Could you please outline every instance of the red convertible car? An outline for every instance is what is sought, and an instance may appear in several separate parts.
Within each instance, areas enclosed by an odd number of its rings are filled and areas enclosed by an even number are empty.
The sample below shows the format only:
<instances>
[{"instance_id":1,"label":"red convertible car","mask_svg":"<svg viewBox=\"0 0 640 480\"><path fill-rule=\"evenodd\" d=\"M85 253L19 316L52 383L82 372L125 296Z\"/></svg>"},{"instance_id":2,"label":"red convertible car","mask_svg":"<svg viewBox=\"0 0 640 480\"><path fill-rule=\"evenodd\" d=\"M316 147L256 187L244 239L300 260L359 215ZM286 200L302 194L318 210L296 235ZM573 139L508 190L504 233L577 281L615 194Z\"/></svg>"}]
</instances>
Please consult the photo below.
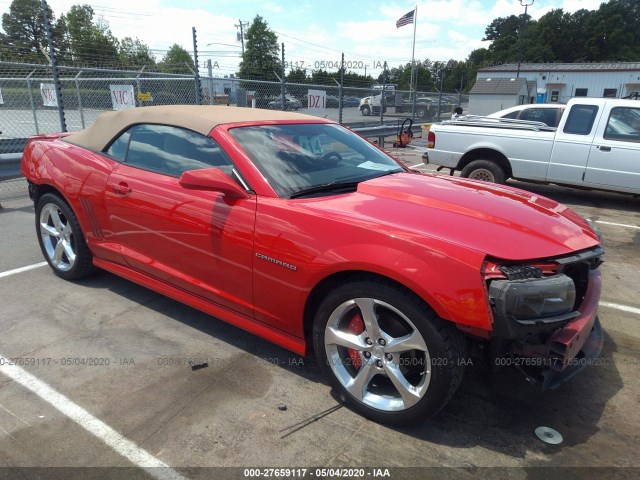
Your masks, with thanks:
<instances>
[{"instance_id":1,"label":"red convertible car","mask_svg":"<svg viewBox=\"0 0 640 480\"><path fill-rule=\"evenodd\" d=\"M412 172L364 139L337 123L300 114L232 107L167 106L103 113L91 127L74 134L41 135L30 139L21 162L35 206L37 239L55 275L70 280L82 279L98 266L254 333L301 355L313 351L338 396L356 411L377 421L400 425L431 417L447 403L461 382L468 355L479 352L493 364L512 364L547 389L572 376L602 349L602 332L596 311L601 289L599 267L603 253L597 232L576 213L554 201L516 189L459 178Z\"/></svg>"}]
</instances>

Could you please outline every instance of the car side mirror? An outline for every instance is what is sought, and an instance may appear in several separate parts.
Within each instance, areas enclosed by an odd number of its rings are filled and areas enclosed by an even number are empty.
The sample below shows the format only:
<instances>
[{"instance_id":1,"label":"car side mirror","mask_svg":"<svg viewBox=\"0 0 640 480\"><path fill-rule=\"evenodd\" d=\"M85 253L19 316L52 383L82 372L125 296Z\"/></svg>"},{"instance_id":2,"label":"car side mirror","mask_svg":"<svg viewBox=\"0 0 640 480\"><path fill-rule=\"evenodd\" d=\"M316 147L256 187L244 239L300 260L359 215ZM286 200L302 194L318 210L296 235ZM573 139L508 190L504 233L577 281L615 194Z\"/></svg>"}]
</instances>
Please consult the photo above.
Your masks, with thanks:
<instances>
[{"instance_id":1,"label":"car side mirror","mask_svg":"<svg viewBox=\"0 0 640 480\"><path fill-rule=\"evenodd\" d=\"M183 187L189 189L215 191L219 192L230 198L248 198L251 196L228 175L218 168L210 168L206 169L190 170L183 172L179 179L179 184Z\"/></svg>"}]
</instances>

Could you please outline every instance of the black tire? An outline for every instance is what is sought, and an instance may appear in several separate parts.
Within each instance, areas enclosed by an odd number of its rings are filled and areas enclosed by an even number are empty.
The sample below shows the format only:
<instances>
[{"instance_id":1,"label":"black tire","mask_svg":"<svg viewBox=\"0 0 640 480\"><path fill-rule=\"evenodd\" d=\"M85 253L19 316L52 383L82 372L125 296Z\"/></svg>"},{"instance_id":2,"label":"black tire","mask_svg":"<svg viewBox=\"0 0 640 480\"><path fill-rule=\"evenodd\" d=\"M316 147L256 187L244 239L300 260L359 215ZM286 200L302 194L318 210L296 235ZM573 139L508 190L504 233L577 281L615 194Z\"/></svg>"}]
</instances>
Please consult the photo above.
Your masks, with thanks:
<instances>
[{"instance_id":1,"label":"black tire","mask_svg":"<svg viewBox=\"0 0 640 480\"><path fill-rule=\"evenodd\" d=\"M66 280L76 280L90 275L95 270L92 261L93 257L86 243L76 216L66 202L56 194L48 193L43 195L37 200L35 211L36 215L35 222L38 241L44 257L56 275Z\"/></svg>"},{"instance_id":2,"label":"black tire","mask_svg":"<svg viewBox=\"0 0 640 480\"><path fill-rule=\"evenodd\" d=\"M339 398L354 411L377 422L393 425L405 425L425 420L433 416L445 406L460 385L464 371L465 345L463 336L449 323L439 318L434 311L413 293L386 281L363 279L339 286L330 291L317 309L313 327L313 337L315 352L319 365ZM397 340L410 334L413 343L399 342L410 348L397 347ZM349 335L358 344L345 341L342 336L333 335L336 331ZM378 334L374 332L376 324L379 329ZM398 383L408 388L397 388ZM360 378L365 379L358 388ZM362 325L358 330L358 320Z\"/></svg>"},{"instance_id":3,"label":"black tire","mask_svg":"<svg viewBox=\"0 0 640 480\"><path fill-rule=\"evenodd\" d=\"M494 161L490 160L476 160L471 162L463 168L461 175L462 177L490 182L500 184L505 184L507 177L507 175L503 167Z\"/></svg>"},{"instance_id":4,"label":"black tire","mask_svg":"<svg viewBox=\"0 0 640 480\"><path fill-rule=\"evenodd\" d=\"M425 107L419 107L421 106L417 107L415 111L416 117L422 119L426 118L428 113L428 109Z\"/></svg>"},{"instance_id":5,"label":"black tire","mask_svg":"<svg viewBox=\"0 0 640 480\"><path fill-rule=\"evenodd\" d=\"M368 116L371 114L371 110L370 107L365 105L361 109L361 114L364 116Z\"/></svg>"}]
</instances>

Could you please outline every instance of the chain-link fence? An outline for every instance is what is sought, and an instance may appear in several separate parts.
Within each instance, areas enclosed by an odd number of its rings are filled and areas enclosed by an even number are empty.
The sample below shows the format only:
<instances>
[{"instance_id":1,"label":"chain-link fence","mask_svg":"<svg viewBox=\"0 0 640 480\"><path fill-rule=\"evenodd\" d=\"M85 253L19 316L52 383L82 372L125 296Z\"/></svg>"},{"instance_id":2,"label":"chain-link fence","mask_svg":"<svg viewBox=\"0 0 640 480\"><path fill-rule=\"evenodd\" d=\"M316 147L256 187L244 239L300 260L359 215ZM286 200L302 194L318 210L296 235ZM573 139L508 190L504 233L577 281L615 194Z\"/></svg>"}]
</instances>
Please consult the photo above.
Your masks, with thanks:
<instances>
[{"instance_id":1,"label":"chain-link fence","mask_svg":"<svg viewBox=\"0 0 640 480\"><path fill-rule=\"evenodd\" d=\"M57 101L51 66L45 65L0 62L0 180L19 177L19 159L27 138L33 135L62 131L61 112L64 116L67 130L76 131L90 125L101 112L151 105L197 104L198 83L194 75L169 74L145 71L66 67L57 67L62 97L60 106ZM466 110L467 96L434 92L413 92L397 90L391 85L363 85L361 81L337 81L328 77L324 84L287 82L285 78L278 82L200 76L200 103L207 104L294 111L322 117L352 126L367 124L396 124L408 117L419 123L449 119L455 107L460 106Z\"/></svg>"},{"instance_id":2,"label":"chain-link fence","mask_svg":"<svg viewBox=\"0 0 640 480\"><path fill-rule=\"evenodd\" d=\"M58 106L50 66L0 62L0 127L3 139L20 139L32 135L60 131L59 108L63 108L68 130L79 130L92 123L100 112L149 105L180 104L192 104L196 102L196 86L194 76L162 74L138 71L58 67L62 96L62 105Z\"/></svg>"}]
</instances>

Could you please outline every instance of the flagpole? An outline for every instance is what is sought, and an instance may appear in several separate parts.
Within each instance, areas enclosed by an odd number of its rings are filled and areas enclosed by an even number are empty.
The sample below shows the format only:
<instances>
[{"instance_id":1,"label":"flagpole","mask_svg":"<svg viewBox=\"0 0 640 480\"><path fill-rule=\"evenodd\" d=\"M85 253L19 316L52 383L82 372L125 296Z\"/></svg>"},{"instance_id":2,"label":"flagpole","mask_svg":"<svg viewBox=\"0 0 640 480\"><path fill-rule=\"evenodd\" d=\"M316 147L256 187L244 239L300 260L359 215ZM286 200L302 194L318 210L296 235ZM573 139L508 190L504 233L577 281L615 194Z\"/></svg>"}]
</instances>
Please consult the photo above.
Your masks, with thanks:
<instances>
[{"instance_id":1,"label":"flagpole","mask_svg":"<svg viewBox=\"0 0 640 480\"><path fill-rule=\"evenodd\" d=\"M416 26L418 23L418 6L417 4L413 11L413 47L411 50L411 81L409 87L413 94L413 98L411 100L412 107L411 108L411 117L413 117L415 113L414 111L416 103L415 101L417 85L416 84L414 89L413 80L415 67L415 63L414 59L416 51Z\"/></svg>"},{"instance_id":2,"label":"flagpole","mask_svg":"<svg viewBox=\"0 0 640 480\"><path fill-rule=\"evenodd\" d=\"M414 60L415 50L416 28L417 22L417 4L414 9L414 19L413 17L414 23L413 44L412 51L411 74L411 79L410 83L411 89L414 93L415 97L414 78L414 74L415 64Z\"/></svg>"}]
</instances>

